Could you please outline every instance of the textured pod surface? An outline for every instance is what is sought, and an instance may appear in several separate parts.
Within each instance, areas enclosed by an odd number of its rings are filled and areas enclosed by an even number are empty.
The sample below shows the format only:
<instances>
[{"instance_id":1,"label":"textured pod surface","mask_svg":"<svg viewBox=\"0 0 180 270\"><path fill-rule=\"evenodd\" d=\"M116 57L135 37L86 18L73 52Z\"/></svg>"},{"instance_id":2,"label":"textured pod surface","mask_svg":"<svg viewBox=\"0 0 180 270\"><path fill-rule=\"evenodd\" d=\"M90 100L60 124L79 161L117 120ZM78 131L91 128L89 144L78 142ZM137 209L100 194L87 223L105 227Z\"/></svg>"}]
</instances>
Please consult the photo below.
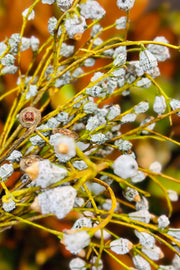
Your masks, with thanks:
<instances>
[{"instance_id":1,"label":"textured pod surface","mask_svg":"<svg viewBox=\"0 0 180 270\"><path fill-rule=\"evenodd\" d=\"M41 112L37 109L33 107L27 107L25 108L20 112L19 117L19 121L22 126L26 128L30 128L32 126L37 126L41 120Z\"/></svg>"},{"instance_id":2,"label":"textured pod surface","mask_svg":"<svg viewBox=\"0 0 180 270\"><path fill-rule=\"evenodd\" d=\"M24 171L29 167L35 162L37 162L42 160L44 159L37 155L31 155L24 157L22 160L21 158L20 164L20 168L23 172Z\"/></svg>"}]
</instances>

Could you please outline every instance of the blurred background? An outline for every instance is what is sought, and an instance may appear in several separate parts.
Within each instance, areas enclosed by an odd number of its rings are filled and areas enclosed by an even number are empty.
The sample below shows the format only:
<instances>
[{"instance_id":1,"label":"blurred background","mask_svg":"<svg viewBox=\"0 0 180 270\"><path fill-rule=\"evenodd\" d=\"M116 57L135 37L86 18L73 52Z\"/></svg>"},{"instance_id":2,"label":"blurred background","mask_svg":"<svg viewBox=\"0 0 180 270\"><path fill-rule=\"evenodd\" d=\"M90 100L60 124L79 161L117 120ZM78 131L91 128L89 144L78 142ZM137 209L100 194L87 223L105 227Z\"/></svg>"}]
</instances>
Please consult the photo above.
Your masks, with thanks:
<instances>
[{"instance_id":1,"label":"blurred background","mask_svg":"<svg viewBox=\"0 0 180 270\"><path fill-rule=\"evenodd\" d=\"M20 224L16 226L0 233L0 270L67 270L69 262L72 257L70 253L60 244L57 238L42 231ZM165 36L172 44L176 45L180 44L180 0L136 0L130 16L131 22L130 30L128 36L128 40L151 40L158 36ZM166 173L180 179L180 158L178 146L157 146L148 141L139 144L135 144L135 149L138 154L139 162L142 166L147 167L154 159L158 159L164 165L164 169ZM0 0L0 41L4 40L14 33L20 32L22 21L22 11L33 3L33 0ZM170 96L180 99L180 57L178 53L171 50L172 57L164 63L160 63L159 67L162 75L158 82L166 92ZM48 19L52 16L59 16L59 11L55 5L51 6L48 5L38 4L35 10L36 14L34 21L28 22L25 32L25 36L29 36L34 35L40 39L42 45L49 35L47 28ZM125 13L117 8L115 0L97 0L107 10L107 15L102 21L102 25L107 25L112 23ZM164 122L160 127L160 131L164 134L180 141L180 122L176 115L173 119L173 127L169 128L168 123ZM65 220L58 221L56 218L47 218L39 223L61 231L66 228L71 228L72 224L71 220L73 213ZM1 132L8 112L13 102L14 96L12 95L0 103L0 132ZM16 84L17 77L13 75L7 75L0 79L0 94L13 88ZM160 192L152 185L150 184L144 188L149 189L154 197L154 205L150 206L152 210L157 208L157 201L161 208L165 203ZM174 213L171 219L173 226L180 227L180 205L177 203L173 203ZM120 269L118 265L108 257L104 257L104 270L113 270ZM22 70L25 72L31 60L31 51L26 51L21 66ZM132 94L133 102L139 101L143 96L151 100L151 93L147 94L142 91L139 96ZM51 106L53 108L62 102L62 96L56 96L52 102ZM103 34L102 38L105 39L117 34L117 29L113 34L112 31ZM172 187L172 183L165 183L169 189L169 186L179 192L180 188L176 185ZM130 258L126 256L119 257L132 266ZM78 83L74 87L74 91L80 88ZM168 254L167 261L172 258L172 254ZM126 232L122 229L122 235ZM82 41L76 46L80 46ZM116 231L116 227L112 228Z\"/></svg>"}]
</instances>

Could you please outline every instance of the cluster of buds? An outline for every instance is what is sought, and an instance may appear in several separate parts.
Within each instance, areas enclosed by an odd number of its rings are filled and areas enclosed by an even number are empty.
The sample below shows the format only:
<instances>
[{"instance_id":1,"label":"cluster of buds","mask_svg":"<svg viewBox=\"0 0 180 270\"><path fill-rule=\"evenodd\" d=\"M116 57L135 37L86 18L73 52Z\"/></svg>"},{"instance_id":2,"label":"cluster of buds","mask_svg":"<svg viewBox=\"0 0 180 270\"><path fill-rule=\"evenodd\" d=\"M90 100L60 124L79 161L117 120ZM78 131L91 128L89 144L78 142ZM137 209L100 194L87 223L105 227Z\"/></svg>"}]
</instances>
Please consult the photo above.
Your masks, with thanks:
<instances>
[{"instance_id":1,"label":"cluster of buds","mask_svg":"<svg viewBox=\"0 0 180 270\"><path fill-rule=\"evenodd\" d=\"M116 0L117 7L125 13L110 26L102 28L101 20L106 14L104 7L96 0L41 0L41 4L56 5L61 15L48 20L49 41L44 45L35 37L25 38L23 30L21 34L14 34L4 42L0 42L0 75L16 74L20 67L15 66L16 60L22 60L21 52L30 49L33 53L32 66L37 65L34 75L31 74L32 67L17 79L18 96L16 102L17 107L11 109L7 123L12 119L13 125L5 125L4 130L0 136L0 178L3 191L1 207L2 221L15 222L18 215L21 220L39 216L43 217L54 215L58 219L67 219L72 228L55 233L71 254L81 256L71 260L69 266L71 270L80 269L85 270L91 268L95 270L103 270L103 262L100 257L103 250L113 256L129 254L134 265L138 270L152 269L150 265L156 266L154 262L164 258L164 254L157 243L162 242L176 254L171 265L159 265L160 269L179 269L180 263L178 250L180 237L179 229L170 228L170 218L164 214L158 215L151 213L149 205L149 193L144 189L145 184L140 182L152 181L159 183L157 177L162 176L171 179L163 174L160 162L155 160L146 168L140 167L134 141L140 139L166 139L154 130L159 121L173 114L180 116L180 101L168 97L155 81L160 74L158 63L170 58L169 49L170 44L164 37L158 36L151 42L130 42L126 40L130 12L136 0ZM82 79L86 77L86 85L66 103L51 110L49 105L54 98L52 93L56 93ZM153 100L148 98L132 105L131 88L145 91L153 84L158 88ZM121 235L121 229L117 234L111 227L111 223L130 228L135 235L135 241ZM165 190L160 183L159 187L163 188L171 216L171 201L178 201L178 194L172 190ZM103 40L101 34L110 28L121 31L118 39ZM36 17L36 4L22 12L24 23ZM8 189L6 184L16 170L21 175L13 188ZM83 47L76 46L76 40L81 42L84 32L91 29ZM37 64L34 60L45 49L44 56ZM136 59L130 57L129 51L136 52ZM76 211L75 220L70 215L71 211ZM107 65L98 66L103 58ZM113 97L121 97L121 104ZM109 103L109 98L118 104ZM124 265L118 257L117 261Z\"/></svg>"}]
</instances>

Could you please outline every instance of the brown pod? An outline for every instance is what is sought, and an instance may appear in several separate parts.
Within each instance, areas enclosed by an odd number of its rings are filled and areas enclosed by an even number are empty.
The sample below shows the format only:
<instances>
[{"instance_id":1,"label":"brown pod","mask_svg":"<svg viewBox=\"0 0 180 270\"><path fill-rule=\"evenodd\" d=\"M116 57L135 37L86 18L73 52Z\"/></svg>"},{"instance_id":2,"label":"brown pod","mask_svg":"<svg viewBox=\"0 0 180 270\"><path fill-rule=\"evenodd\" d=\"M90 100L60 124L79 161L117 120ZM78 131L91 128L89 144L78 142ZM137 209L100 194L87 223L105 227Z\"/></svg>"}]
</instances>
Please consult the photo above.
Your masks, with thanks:
<instances>
[{"instance_id":1,"label":"brown pod","mask_svg":"<svg viewBox=\"0 0 180 270\"><path fill-rule=\"evenodd\" d=\"M30 155L28 156L27 156L22 159L21 158L20 165L20 169L25 172L27 168L31 166L33 163L43 160L44 159L37 155Z\"/></svg>"},{"instance_id":2,"label":"brown pod","mask_svg":"<svg viewBox=\"0 0 180 270\"><path fill-rule=\"evenodd\" d=\"M41 114L40 110L37 109L33 107L28 107L24 108L20 113L19 116L19 121L23 127L28 128L32 127L33 126L37 126L41 120Z\"/></svg>"},{"instance_id":3,"label":"brown pod","mask_svg":"<svg viewBox=\"0 0 180 270\"><path fill-rule=\"evenodd\" d=\"M53 129L52 133L54 134L59 133L65 136L67 136L73 138L75 140L77 140L79 136L78 135L76 132L69 129L63 128L56 128L54 129Z\"/></svg>"}]
</instances>

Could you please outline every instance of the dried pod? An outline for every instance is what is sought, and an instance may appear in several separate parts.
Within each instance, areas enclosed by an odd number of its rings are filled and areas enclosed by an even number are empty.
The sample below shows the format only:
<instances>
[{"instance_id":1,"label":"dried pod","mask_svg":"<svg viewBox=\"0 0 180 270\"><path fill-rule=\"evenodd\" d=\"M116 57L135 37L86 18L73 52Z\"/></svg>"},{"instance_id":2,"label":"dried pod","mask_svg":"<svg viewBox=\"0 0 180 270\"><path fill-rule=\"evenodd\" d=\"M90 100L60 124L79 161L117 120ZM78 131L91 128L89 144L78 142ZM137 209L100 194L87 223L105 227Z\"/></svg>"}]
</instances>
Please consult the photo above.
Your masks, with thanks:
<instances>
[{"instance_id":1,"label":"dried pod","mask_svg":"<svg viewBox=\"0 0 180 270\"><path fill-rule=\"evenodd\" d=\"M41 114L40 110L37 109L33 107L27 107L25 108L20 112L19 117L19 121L23 127L28 128L30 128L32 126L37 126L41 120Z\"/></svg>"},{"instance_id":2,"label":"dried pod","mask_svg":"<svg viewBox=\"0 0 180 270\"><path fill-rule=\"evenodd\" d=\"M37 155L30 155L28 156L27 156L22 159L21 158L20 165L20 169L25 172L28 167L29 167L34 163L38 161L40 161L44 159Z\"/></svg>"},{"instance_id":3,"label":"dried pod","mask_svg":"<svg viewBox=\"0 0 180 270\"><path fill-rule=\"evenodd\" d=\"M78 135L76 132L69 129L63 128L56 128L54 129L53 129L52 133L54 134L59 133L65 136L71 137L72 138L76 140L77 140L79 136Z\"/></svg>"}]
</instances>

